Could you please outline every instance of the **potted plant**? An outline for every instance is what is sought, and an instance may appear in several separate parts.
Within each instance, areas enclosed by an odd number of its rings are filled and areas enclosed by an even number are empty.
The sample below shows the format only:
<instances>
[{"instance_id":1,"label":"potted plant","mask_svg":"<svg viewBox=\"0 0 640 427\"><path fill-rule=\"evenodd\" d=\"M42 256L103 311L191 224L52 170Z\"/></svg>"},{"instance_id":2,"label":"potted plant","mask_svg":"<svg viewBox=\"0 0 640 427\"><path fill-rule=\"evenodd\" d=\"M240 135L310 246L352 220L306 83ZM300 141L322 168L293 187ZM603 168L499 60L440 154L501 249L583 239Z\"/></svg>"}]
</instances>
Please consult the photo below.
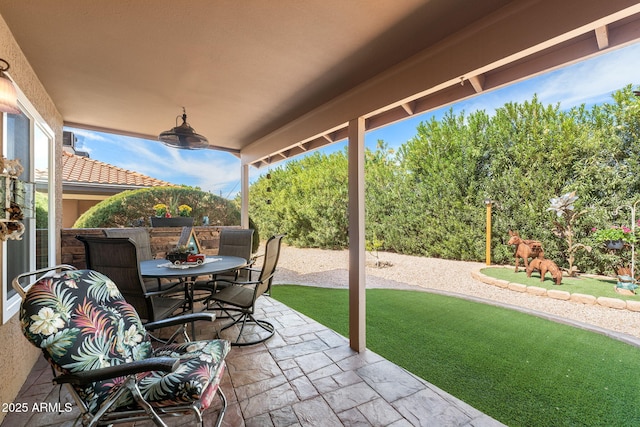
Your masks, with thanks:
<instances>
[{"instance_id":1,"label":"potted plant","mask_svg":"<svg viewBox=\"0 0 640 427\"><path fill-rule=\"evenodd\" d=\"M154 204L153 208L155 212L155 216L158 217L169 217L171 216L169 212L168 207L165 203L159 203L155 205Z\"/></svg>"},{"instance_id":2,"label":"potted plant","mask_svg":"<svg viewBox=\"0 0 640 427\"><path fill-rule=\"evenodd\" d=\"M625 226L620 226L612 225L611 227L602 229L593 229L593 236L596 242L601 243L608 249L618 250L623 248L625 244L632 244L636 242L636 237L632 230Z\"/></svg>"},{"instance_id":3,"label":"potted plant","mask_svg":"<svg viewBox=\"0 0 640 427\"><path fill-rule=\"evenodd\" d=\"M181 204L183 205L178 206L178 213L180 217L190 217L192 209L191 207L185 204Z\"/></svg>"}]
</instances>

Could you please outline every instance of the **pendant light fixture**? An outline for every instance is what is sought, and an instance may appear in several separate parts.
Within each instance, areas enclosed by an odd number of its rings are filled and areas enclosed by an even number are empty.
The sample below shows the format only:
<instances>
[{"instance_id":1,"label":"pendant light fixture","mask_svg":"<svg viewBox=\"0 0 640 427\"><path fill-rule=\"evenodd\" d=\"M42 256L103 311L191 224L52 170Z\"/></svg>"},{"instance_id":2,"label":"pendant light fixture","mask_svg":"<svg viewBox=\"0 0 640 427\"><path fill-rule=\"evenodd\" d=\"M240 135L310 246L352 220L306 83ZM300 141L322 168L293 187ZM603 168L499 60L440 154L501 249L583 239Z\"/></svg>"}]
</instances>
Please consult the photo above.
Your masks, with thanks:
<instances>
[{"instance_id":1,"label":"pendant light fixture","mask_svg":"<svg viewBox=\"0 0 640 427\"><path fill-rule=\"evenodd\" d=\"M183 106L183 112L182 116L177 116L176 121L176 126L170 130L162 132L158 137L159 141L168 146L181 149L200 149L207 148L209 144L207 138L196 133L192 127L187 122L187 117L185 108ZM177 122L180 117L182 118L182 124L178 126Z\"/></svg>"},{"instance_id":2,"label":"pendant light fixture","mask_svg":"<svg viewBox=\"0 0 640 427\"><path fill-rule=\"evenodd\" d=\"M16 114L20 113L17 102L17 93L13 83L5 73L9 68L9 63L3 59L0 58L0 112Z\"/></svg>"}]
</instances>

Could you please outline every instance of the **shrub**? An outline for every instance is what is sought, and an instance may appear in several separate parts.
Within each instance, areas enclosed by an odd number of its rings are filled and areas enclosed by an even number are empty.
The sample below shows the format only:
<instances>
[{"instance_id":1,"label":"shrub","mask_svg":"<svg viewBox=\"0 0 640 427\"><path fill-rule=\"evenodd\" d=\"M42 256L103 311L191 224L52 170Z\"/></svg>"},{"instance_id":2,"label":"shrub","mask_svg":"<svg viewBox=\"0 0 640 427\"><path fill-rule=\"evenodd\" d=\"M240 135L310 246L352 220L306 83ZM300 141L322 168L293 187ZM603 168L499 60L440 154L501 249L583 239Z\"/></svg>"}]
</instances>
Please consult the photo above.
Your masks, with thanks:
<instances>
[{"instance_id":1,"label":"shrub","mask_svg":"<svg viewBox=\"0 0 640 427\"><path fill-rule=\"evenodd\" d=\"M210 225L240 225L240 213L236 206L229 200L195 188L187 187L155 187L144 189L125 191L109 198L92 207L79 217L73 228L95 228L141 226L150 226L149 217L156 215L156 205L164 203L185 204L192 207L191 215L194 219L194 225L201 225L203 216L208 216Z\"/></svg>"}]
</instances>

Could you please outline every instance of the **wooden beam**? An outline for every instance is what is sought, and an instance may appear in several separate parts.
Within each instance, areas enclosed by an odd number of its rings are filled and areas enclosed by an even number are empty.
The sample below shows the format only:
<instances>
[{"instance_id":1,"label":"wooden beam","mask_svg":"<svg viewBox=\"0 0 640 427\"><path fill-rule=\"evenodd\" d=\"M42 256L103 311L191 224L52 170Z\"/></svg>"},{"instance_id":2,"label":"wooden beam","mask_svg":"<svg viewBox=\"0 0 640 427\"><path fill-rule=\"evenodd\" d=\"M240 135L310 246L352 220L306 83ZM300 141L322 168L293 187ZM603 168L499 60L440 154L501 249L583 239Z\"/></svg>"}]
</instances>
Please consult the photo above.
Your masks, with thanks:
<instances>
[{"instance_id":1,"label":"wooden beam","mask_svg":"<svg viewBox=\"0 0 640 427\"><path fill-rule=\"evenodd\" d=\"M595 29L595 33L599 50L601 50L605 49L609 47L609 34L607 25L605 25Z\"/></svg>"},{"instance_id":2,"label":"wooden beam","mask_svg":"<svg viewBox=\"0 0 640 427\"><path fill-rule=\"evenodd\" d=\"M484 89L485 77L484 73L479 75L473 76L469 78L468 79L474 89L476 93L482 93Z\"/></svg>"},{"instance_id":3,"label":"wooden beam","mask_svg":"<svg viewBox=\"0 0 640 427\"><path fill-rule=\"evenodd\" d=\"M404 109L407 113L410 116L414 114L414 108L415 106L413 102L411 103L405 103L401 104L402 109Z\"/></svg>"}]
</instances>

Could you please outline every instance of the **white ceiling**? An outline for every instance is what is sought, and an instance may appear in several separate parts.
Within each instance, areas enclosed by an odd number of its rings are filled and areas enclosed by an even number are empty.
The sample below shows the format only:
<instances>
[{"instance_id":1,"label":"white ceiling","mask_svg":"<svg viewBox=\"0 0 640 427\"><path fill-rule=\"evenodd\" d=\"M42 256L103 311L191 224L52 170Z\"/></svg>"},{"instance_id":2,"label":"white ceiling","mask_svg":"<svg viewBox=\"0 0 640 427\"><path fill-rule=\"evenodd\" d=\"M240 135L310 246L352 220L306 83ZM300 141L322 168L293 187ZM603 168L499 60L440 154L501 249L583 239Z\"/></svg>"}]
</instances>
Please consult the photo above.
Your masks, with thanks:
<instances>
[{"instance_id":1,"label":"white ceiling","mask_svg":"<svg viewBox=\"0 0 640 427\"><path fill-rule=\"evenodd\" d=\"M365 115L370 129L510 82L639 39L639 5L635 0L378 0L119 0L115 1L83 0L0 0L0 13L68 125L152 138L174 126L182 107L186 107L190 124L215 147L243 153L243 162L257 165L279 152L282 158L343 138L347 121ZM460 78L470 84L459 86Z\"/></svg>"}]
</instances>

